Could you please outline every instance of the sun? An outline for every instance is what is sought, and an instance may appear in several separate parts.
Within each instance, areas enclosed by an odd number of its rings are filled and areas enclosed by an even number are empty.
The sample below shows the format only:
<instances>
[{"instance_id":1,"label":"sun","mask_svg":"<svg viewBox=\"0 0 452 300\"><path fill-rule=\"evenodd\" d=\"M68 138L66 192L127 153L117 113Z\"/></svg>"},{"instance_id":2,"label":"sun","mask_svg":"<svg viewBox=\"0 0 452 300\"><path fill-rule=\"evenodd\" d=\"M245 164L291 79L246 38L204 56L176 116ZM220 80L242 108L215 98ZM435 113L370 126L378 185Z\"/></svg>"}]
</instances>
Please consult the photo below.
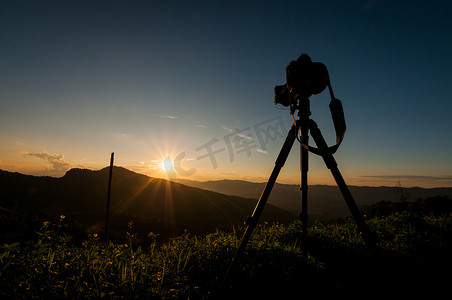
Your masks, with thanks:
<instances>
[{"instance_id":1,"label":"sun","mask_svg":"<svg viewBox=\"0 0 452 300\"><path fill-rule=\"evenodd\" d=\"M162 161L161 168L164 171L168 173L169 172L173 172L174 170L173 164L170 158L168 157Z\"/></svg>"}]
</instances>

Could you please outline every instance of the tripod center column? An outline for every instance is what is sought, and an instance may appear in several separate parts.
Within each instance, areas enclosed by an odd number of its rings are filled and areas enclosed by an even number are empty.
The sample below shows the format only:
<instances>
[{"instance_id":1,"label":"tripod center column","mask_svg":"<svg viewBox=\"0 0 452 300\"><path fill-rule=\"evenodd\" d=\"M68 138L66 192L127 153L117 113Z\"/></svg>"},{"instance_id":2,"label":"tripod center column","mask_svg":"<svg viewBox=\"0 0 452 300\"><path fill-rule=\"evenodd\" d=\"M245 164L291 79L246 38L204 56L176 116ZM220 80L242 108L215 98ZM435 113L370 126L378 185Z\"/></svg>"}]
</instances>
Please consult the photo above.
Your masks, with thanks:
<instances>
[{"instance_id":1,"label":"tripod center column","mask_svg":"<svg viewBox=\"0 0 452 300\"><path fill-rule=\"evenodd\" d=\"M308 216L308 162L308 151L307 147L309 140L309 124L311 112L310 111L310 102L308 98L304 99L299 99L299 109L298 113L300 125L300 134L301 138L300 151L300 171L301 175L300 185L302 205L300 218L302 222L302 247L303 257L306 263L308 257L307 250L307 238Z\"/></svg>"}]
</instances>

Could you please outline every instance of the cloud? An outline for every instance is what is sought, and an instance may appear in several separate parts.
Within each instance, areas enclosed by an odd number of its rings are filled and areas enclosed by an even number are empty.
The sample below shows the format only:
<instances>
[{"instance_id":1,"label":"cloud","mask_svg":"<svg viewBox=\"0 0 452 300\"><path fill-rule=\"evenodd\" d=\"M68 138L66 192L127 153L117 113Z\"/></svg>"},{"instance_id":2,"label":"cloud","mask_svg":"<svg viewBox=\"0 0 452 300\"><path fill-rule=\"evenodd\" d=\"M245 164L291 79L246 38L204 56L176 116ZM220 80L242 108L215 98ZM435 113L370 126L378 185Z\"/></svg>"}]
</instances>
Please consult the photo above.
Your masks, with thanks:
<instances>
[{"instance_id":1,"label":"cloud","mask_svg":"<svg viewBox=\"0 0 452 300\"><path fill-rule=\"evenodd\" d=\"M159 117L164 118L174 119L178 119L178 117L177 116L167 115L158 115Z\"/></svg>"},{"instance_id":2,"label":"cloud","mask_svg":"<svg viewBox=\"0 0 452 300\"><path fill-rule=\"evenodd\" d=\"M249 127L241 130L237 129L233 129L229 128L228 127L223 125L223 127L222 125L223 130L230 132L232 135L236 135L244 139L251 140L252 140L252 137L244 134L242 133L240 133L249 129Z\"/></svg>"},{"instance_id":3,"label":"cloud","mask_svg":"<svg viewBox=\"0 0 452 300\"><path fill-rule=\"evenodd\" d=\"M222 129L229 132L234 132L234 130L224 125L222 125Z\"/></svg>"},{"instance_id":4,"label":"cloud","mask_svg":"<svg viewBox=\"0 0 452 300\"><path fill-rule=\"evenodd\" d=\"M364 178L378 180L404 180L423 181L452 181L452 176L434 176L412 175L364 175L362 176L357 176L360 178Z\"/></svg>"},{"instance_id":5,"label":"cloud","mask_svg":"<svg viewBox=\"0 0 452 300\"><path fill-rule=\"evenodd\" d=\"M47 160L52 166L52 170L57 171L65 171L70 168L70 164L64 161L64 155L62 154L44 152L38 153L21 152L19 153L25 155L23 156L36 157L45 160Z\"/></svg>"},{"instance_id":6,"label":"cloud","mask_svg":"<svg viewBox=\"0 0 452 300\"><path fill-rule=\"evenodd\" d=\"M368 184L389 185L387 184L395 185L399 184L405 187L418 186L426 188L443 187L448 187L452 186L452 175L438 175L434 176L430 175L364 175L362 176L357 176L356 178L360 184Z\"/></svg>"},{"instance_id":7,"label":"cloud","mask_svg":"<svg viewBox=\"0 0 452 300\"><path fill-rule=\"evenodd\" d=\"M262 149L258 148L257 151L257 152L265 154L268 154L268 152Z\"/></svg>"}]
</instances>

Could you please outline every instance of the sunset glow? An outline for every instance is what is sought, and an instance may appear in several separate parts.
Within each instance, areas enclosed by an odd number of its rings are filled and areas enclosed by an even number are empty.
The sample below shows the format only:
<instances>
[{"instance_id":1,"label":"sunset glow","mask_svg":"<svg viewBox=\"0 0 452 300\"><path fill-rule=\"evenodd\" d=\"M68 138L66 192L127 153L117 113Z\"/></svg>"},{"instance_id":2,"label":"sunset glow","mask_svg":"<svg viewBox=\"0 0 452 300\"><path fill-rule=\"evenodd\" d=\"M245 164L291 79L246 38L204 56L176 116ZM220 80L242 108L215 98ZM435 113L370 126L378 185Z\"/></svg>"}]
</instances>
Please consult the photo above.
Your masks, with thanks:
<instances>
[{"instance_id":1,"label":"sunset glow","mask_svg":"<svg viewBox=\"0 0 452 300\"><path fill-rule=\"evenodd\" d=\"M334 93L343 103L347 130L344 140L335 155L341 171L349 184L362 185L416 186L427 187L452 186L452 147L450 114L452 103L447 91L452 65L452 42L443 29L452 27L449 1L433 5L419 1L410 2L409 7L393 2L371 1L373 5L328 1L327 11L323 2L260 3L259 14L251 3L183 3L163 2L156 6L151 2L126 3L120 8L112 4L94 5L89 2L60 2L53 4L32 1L26 5L17 5L5 0L0 6L0 18L7 33L0 44L0 169L34 175L60 177L72 168L101 169L109 165L109 153L115 152L115 164L152 177L199 180L238 179L262 182L267 180L292 122L288 108L274 105L274 85L284 85L286 65L303 53L327 66ZM329 94L325 91L310 97L312 115L330 146L336 142L328 106ZM296 142L277 181L295 184L299 182L299 146ZM310 155L309 182L323 184L334 184L322 160ZM296 26L290 20L302 20L306 26Z\"/></svg>"}]
</instances>

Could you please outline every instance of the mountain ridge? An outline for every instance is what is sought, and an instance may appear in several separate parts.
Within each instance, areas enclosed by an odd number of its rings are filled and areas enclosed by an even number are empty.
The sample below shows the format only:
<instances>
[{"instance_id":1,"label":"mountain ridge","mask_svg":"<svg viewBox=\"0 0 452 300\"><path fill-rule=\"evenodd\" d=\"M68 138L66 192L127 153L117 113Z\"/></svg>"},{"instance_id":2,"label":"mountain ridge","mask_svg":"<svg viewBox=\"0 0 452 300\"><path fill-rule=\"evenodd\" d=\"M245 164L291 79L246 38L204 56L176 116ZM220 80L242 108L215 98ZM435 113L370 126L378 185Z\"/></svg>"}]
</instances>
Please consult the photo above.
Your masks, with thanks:
<instances>
[{"instance_id":1,"label":"mountain ridge","mask_svg":"<svg viewBox=\"0 0 452 300\"><path fill-rule=\"evenodd\" d=\"M408 188L381 186L377 187L365 186L348 186L357 204L361 209L381 201L386 201L397 202L402 200L410 201L414 201L420 198L432 197L440 195L452 198L452 188L445 187L441 188L432 188L428 189L417 187ZM350 214L341 194L337 186L331 185L310 185L308 188L308 212L311 216L311 219L316 219L327 220L348 217ZM197 181L181 179L174 180L187 185L192 185L204 189L213 190L222 193L250 198L258 199L266 184L265 182L257 183L238 180ZM301 193L298 185L275 183L267 202L295 214L301 213Z\"/></svg>"},{"instance_id":2,"label":"mountain ridge","mask_svg":"<svg viewBox=\"0 0 452 300\"><path fill-rule=\"evenodd\" d=\"M229 230L232 225L240 226L255 206L256 200L236 196L226 195L212 191L207 191L158 178L154 178L119 167L114 167L113 172L111 196L111 219L120 218L124 228L127 224L126 218L138 220L150 231L167 236L173 236L183 233L185 229L193 233L203 233L215 231L216 228ZM83 216L91 226L101 230L105 219L108 179L108 167L97 171L85 169L71 169L63 176L59 178L47 177L39 177L4 171L0 171L0 207L20 213L27 214L43 213L57 215L61 214ZM264 212L262 221L287 223L294 220L295 216L284 210L270 205Z\"/></svg>"},{"instance_id":3,"label":"mountain ridge","mask_svg":"<svg viewBox=\"0 0 452 300\"><path fill-rule=\"evenodd\" d=\"M237 209L232 204L236 202L240 203L240 218L233 214L229 216L233 223L242 224L247 215L251 214L265 186L265 182L258 183L241 180L232 180L228 179L220 180L198 181L183 179L177 179L170 181L141 174L122 167L114 167L113 176L112 201L112 213L129 212L138 215L143 213L143 205L154 213L145 212L146 218L152 217L162 223L164 211L169 209L175 203L168 203L164 207L166 190L175 194L176 198L181 199L188 193L190 197L197 197L203 200L205 208L215 211L208 198L216 199L227 206L220 208L226 211ZM10 210L20 210L22 202L17 199L28 199L26 205L29 211L39 210L47 206L56 211L69 211L78 212L83 211L90 206L91 210L102 211L105 207L109 166L98 170L93 170L78 168L69 169L63 177L36 176L0 170L0 207ZM349 186L356 203L361 208L372 205L380 201L398 202L404 195L407 201L413 201L419 198L431 197L440 195L452 197L452 188L436 188L426 189L417 187L407 188L382 186L378 187L360 186ZM308 211L311 220L317 219L326 220L346 217L350 215L339 189L335 186L327 185L310 185L308 191ZM287 221L288 217L285 212L292 216L298 215L301 210L300 192L298 185L275 183L266 206L275 213L283 215L281 222ZM182 213L178 212L179 218L183 219L190 224L199 223ZM179 206L191 211L190 203L178 200ZM15 192L10 190L8 199L4 198L9 185L17 187ZM226 222L228 213L224 213L217 207L217 213L223 216L222 221ZM194 203L197 211L202 211L203 205ZM8 183L3 182L6 174L9 179L15 181ZM64 188L51 188L54 184L66 187ZM145 200L151 197L156 198L151 208L152 200ZM245 207L240 199L247 199ZM38 199L39 203L31 202L30 199ZM47 199L44 195L50 195L51 200ZM57 198L67 200L58 202ZM154 210L160 210L160 216ZM272 221L278 221L276 217ZM214 224L214 220L208 222ZM167 214L167 218L172 217Z\"/></svg>"}]
</instances>

